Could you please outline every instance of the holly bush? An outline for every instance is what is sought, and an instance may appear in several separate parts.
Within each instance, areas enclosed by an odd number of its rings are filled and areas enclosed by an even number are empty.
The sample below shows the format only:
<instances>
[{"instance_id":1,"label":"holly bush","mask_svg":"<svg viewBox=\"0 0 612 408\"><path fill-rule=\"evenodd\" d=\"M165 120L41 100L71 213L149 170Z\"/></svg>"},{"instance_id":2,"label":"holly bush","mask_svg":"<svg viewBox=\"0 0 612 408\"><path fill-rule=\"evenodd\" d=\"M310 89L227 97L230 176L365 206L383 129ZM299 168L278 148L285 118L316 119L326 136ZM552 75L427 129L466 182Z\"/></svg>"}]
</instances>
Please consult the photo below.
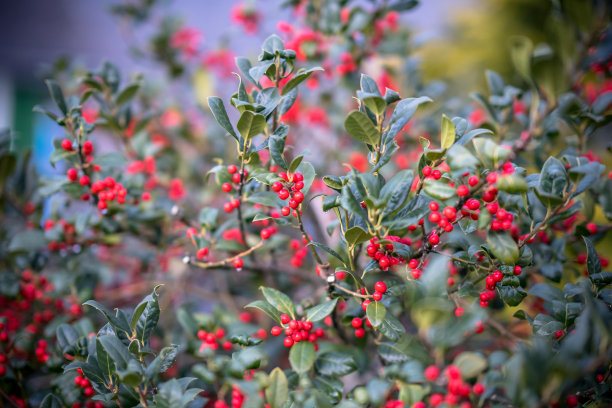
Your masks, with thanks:
<instances>
[{"instance_id":1,"label":"holly bush","mask_svg":"<svg viewBox=\"0 0 612 408\"><path fill-rule=\"evenodd\" d=\"M60 132L49 161L59 172L53 177L36 175L28 156L13 151L10 131L1 136L1 187L0 383L2 406L27 407L320 407L601 407L611 405L612 275L602 251L609 250L612 213L612 176L603 163L611 151L594 152L608 136L612 119L610 9L605 1L554 1L544 29L549 42L534 44L528 37L512 36L508 47L515 74L507 78L486 70L486 90L471 94L472 102L434 82L423 83L413 53L411 35L400 16L418 4L413 0L373 2L294 0L284 4L294 12L295 24L280 21L277 34L266 37L257 58L235 57L228 49L202 51L199 32L166 15L151 38L133 46L137 56L165 67L164 79L124 75L110 62L92 71L70 64L55 67L46 82L53 104L34 108L50 117ZM136 29L160 12L153 1L114 7L113 13ZM232 9L232 18L247 35L257 35L263 11L241 3Z\"/></svg>"}]
</instances>

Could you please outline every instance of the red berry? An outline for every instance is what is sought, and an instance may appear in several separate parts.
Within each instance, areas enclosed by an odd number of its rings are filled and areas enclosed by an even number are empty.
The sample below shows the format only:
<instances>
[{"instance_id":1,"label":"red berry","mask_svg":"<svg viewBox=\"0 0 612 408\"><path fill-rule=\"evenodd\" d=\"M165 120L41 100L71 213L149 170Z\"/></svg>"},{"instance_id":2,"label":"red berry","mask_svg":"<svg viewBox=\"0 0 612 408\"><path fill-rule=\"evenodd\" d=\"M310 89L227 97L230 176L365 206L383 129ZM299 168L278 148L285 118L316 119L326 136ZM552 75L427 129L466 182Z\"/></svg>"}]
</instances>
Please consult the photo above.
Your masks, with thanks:
<instances>
[{"instance_id":1,"label":"red berry","mask_svg":"<svg viewBox=\"0 0 612 408\"><path fill-rule=\"evenodd\" d=\"M457 307L454 312L456 317L460 317L463 316L464 313L464 309L461 307Z\"/></svg>"},{"instance_id":2,"label":"red berry","mask_svg":"<svg viewBox=\"0 0 612 408\"><path fill-rule=\"evenodd\" d=\"M431 211L438 211L439 208L439 204L437 202L433 201L429 203L429 207Z\"/></svg>"},{"instance_id":3,"label":"red berry","mask_svg":"<svg viewBox=\"0 0 612 408\"><path fill-rule=\"evenodd\" d=\"M479 178L476 176L471 176L468 180L468 184L473 187L479 182Z\"/></svg>"},{"instance_id":4,"label":"red berry","mask_svg":"<svg viewBox=\"0 0 612 408\"><path fill-rule=\"evenodd\" d=\"M362 319L356 317L352 319L351 324L353 328L357 328L361 327L363 323Z\"/></svg>"},{"instance_id":5,"label":"red berry","mask_svg":"<svg viewBox=\"0 0 612 408\"><path fill-rule=\"evenodd\" d=\"M571 408L572 407L576 407L578 404L579 403L578 399L576 395L571 395L566 398L566 405Z\"/></svg>"},{"instance_id":6,"label":"red berry","mask_svg":"<svg viewBox=\"0 0 612 408\"><path fill-rule=\"evenodd\" d=\"M302 202L304 198L304 194L299 191L298 191L294 193L293 198L297 203L301 203Z\"/></svg>"},{"instance_id":7,"label":"red berry","mask_svg":"<svg viewBox=\"0 0 612 408\"><path fill-rule=\"evenodd\" d=\"M380 268L384 268L383 269L388 267L390 263L389 260L389 258L385 256L382 256L379 260L379 264Z\"/></svg>"},{"instance_id":8,"label":"red berry","mask_svg":"<svg viewBox=\"0 0 612 408\"><path fill-rule=\"evenodd\" d=\"M242 269L243 265L243 260L240 258L236 258L235 260L234 258L233 264L234 268L236 268L238 270Z\"/></svg>"},{"instance_id":9,"label":"red berry","mask_svg":"<svg viewBox=\"0 0 612 408\"><path fill-rule=\"evenodd\" d=\"M232 189L232 185L229 183L223 183L222 188L223 191L226 192L230 192Z\"/></svg>"},{"instance_id":10,"label":"red berry","mask_svg":"<svg viewBox=\"0 0 612 408\"><path fill-rule=\"evenodd\" d=\"M272 235L270 230L268 228L264 228L260 233L261 238L264 240L269 239L271 235Z\"/></svg>"},{"instance_id":11,"label":"red berry","mask_svg":"<svg viewBox=\"0 0 612 408\"><path fill-rule=\"evenodd\" d=\"M429 243L432 245L436 245L439 243L440 239L438 234L434 232L429 237Z\"/></svg>"},{"instance_id":12,"label":"red berry","mask_svg":"<svg viewBox=\"0 0 612 408\"><path fill-rule=\"evenodd\" d=\"M364 329L362 328L357 328L355 331L355 336L358 338L363 338L365 335L366 334Z\"/></svg>"},{"instance_id":13,"label":"red berry","mask_svg":"<svg viewBox=\"0 0 612 408\"><path fill-rule=\"evenodd\" d=\"M408 267L413 269L417 267L419 262L418 261L417 259L411 259L408 263Z\"/></svg>"},{"instance_id":14,"label":"red berry","mask_svg":"<svg viewBox=\"0 0 612 408\"><path fill-rule=\"evenodd\" d=\"M340 271L335 272L335 277L339 280L344 280L346 276L346 272L342 270L338 270Z\"/></svg>"},{"instance_id":15,"label":"red berry","mask_svg":"<svg viewBox=\"0 0 612 408\"><path fill-rule=\"evenodd\" d=\"M427 380L432 381L436 380L439 377L440 371L438 367L433 365L427 367L424 372L424 375Z\"/></svg>"},{"instance_id":16,"label":"red berry","mask_svg":"<svg viewBox=\"0 0 612 408\"><path fill-rule=\"evenodd\" d=\"M203 259L207 255L209 251L208 247L202 247L204 248L200 248L196 253L197 260L198 259Z\"/></svg>"},{"instance_id":17,"label":"red berry","mask_svg":"<svg viewBox=\"0 0 612 408\"><path fill-rule=\"evenodd\" d=\"M439 180L441 178L442 174L440 170L434 170L432 173L432 177L437 180Z\"/></svg>"},{"instance_id":18,"label":"red berry","mask_svg":"<svg viewBox=\"0 0 612 408\"><path fill-rule=\"evenodd\" d=\"M228 213L232 212L234 208L231 202L226 202L228 203L224 203L223 208L226 213Z\"/></svg>"},{"instance_id":19,"label":"red berry","mask_svg":"<svg viewBox=\"0 0 612 408\"><path fill-rule=\"evenodd\" d=\"M474 394L479 396L483 394L485 390L485 387L480 383L476 383L472 388L472 390Z\"/></svg>"},{"instance_id":20,"label":"red berry","mask_svg":"<svg viewBox=\"0 0 612 408\"><path fill-rule=\"evenodd\" d=\"M419 279L421 275L421 270L419 269L414 269L411 271L411 275L414 280Z\"/></svg>"},{"instance_id":21,"label":"red berry","mask_svg":"<svg viewBox=\"0 0 612 408\"><path fill-rule=\"evenodd\" d=\"M559 330L554 333L556 339L560 339L564 334L563 330Z\"/></svg>"},{"instance_id":22,"label":"red berry","mask_svg":"<svg viewBox=\"0 0 612 408\"><path fill-rule=\"evenodd\" d=\"M429 166L425 166L424 168L423 166L422 172L425 177L430 176L432 172L432 168Z\"/></svg>"},{"instance_id":23,"label":"red berry","mask_svg":"<svg viewBox=\"0 0 612 408\"><path fill-rule=\"evenodd\" d=\"M460 185L457 189L457 194L462 197L465 196L467 196L469 193L469 189L468 187L464 185Z\"/></svg>"},{"instance_id":24,"label":"red berry","mask_svg":"<svg viewBox=\"0 0 612 408\"><path fill-rule=\"evenodd\" d=\"M77 180L78 176L78 172L76 169L72 168L71 168L67 170L67 177L69 181L73 182Z\"/></svg>"},{"instance_id":25,"label":"red berry","mask_svg":"<svg viewBox=\"0 0 612 408\"><path fill-rule=\"evenodd\" d=\"M271 330L271 334L274 336L277 336L281 334L282 332L282 328L278 326L273 326Z\"/></svg>"},{"instance_id":26,"label":"red berry","mask_svg":"<svg viewBox=\"0 0 612 408\"><path fill-rule=\"evenodd\" d=\"M235 165L232 165L228 166L228 172L231 174L235 174L238 170L236 166Z\"/></svg>"},{"instance_id":27,"label":"red berry","mask_svg":"<svg viewBox=\"0 0 612 408\"><path fill-rule=\"evenodd\" d=\"M489 173L486 178L487 182L490 184L494 184L497 180L497 173Z\"/></svg>"},{"instance_id":28,"label":"red berry","mask_svg":"<svg viewBox=\"0 0 612 408\"><path fill-rule=\"evenodd\" d=\"M241 175L237 173L236 173L232 175L232 181L236 184L240 183L241 179Z\"/></svg>"},{"instance_id":29,"label":"red berry","mask_svg":"<svg viewBox=\"0 0 612 408\"><path fill-rule=\"evenodd\" d=\"M367 299L362 302L362 308L365 312L368 306L371 302L369 299Z\"/></svg>"},{"instance_id":30,"label":"red berry","mask_svg":"<svg viewBox=\"0 0 612 408\"><path fill-rule=\"evenodd\" d=\"M376 281L375 288L374 286L376 292L379 292L384 294L386 292L387 288L386 284L382 281L378 281L377 283Z\"/></svg>"},{"instance_id":31,"label":"red berry","mask_svg":"<svg viewBox=\"0 0 612 408\"><path fill-rule=\"evenodd\" d=\"M68 139L64 139L61 143L61 147L66 151L72 151L72 141Z\"/></svg>"},{"instance_id":32,"label":"red berry","mask_svg":"<svg viewBox=\"0 0 612 408\"><path fill-rule=\"evenodd\" d=\"M288 324L290 321L291 320L289 316L285 314L282 314L280 317L282 325L283 324Z\"/></svg>"},{"instance_id":33,"label":"red berry","mask_svg":"<svg viewBox=\"0 0 612 408\"><path fill-rule=\"evenodd\" d=\"M586 224L586 228L591 235L596 233L597 231L597 225L591 222Z\"/></svg>"},{"instance_id":34,"label":"red berry","mask_svg":"<svg viewBox=\"0 0 612 408\"><path fill-rule=\"evenodd\" d=\"M284 200L288 198L290 194L288 190L286 189L281 189L278 193L279 198L283 200Z\"/></svg>"},{"instance_id":35,"label":"red berry","mask_svg":"<svg viewBox=\"0 0 612 408\"><path fill-rule=\"evenodd\" d=\"M287 337L284 339L284 343L285 347L292 347L294 343L294 341L291 337Z\"/></svg>"},{"instance_id":36,"label":"red berry","mask_svg":"<svg viewBox=\"0 0 612 408\"><path fill-rule=\"evenodd\" d=\"M90 179L87 175L83 175L79 180L79 184L83 186L86 186L90 184Z\"/></svg>"},{"instance_id":37,"label":"red berry","mask_svg":"<svg viewBox=\"0 0 612 408\"><path fill-rule=\"evenodd\" d=\"M272 184L272 189L273 191L278 193L283 187L283 185L282 183L277 181Z\"/></svg>"},{"instance_id":38,"label":"red berry","mask_svg":"<svg viewBox=\"0 0 612 408\"><path fill-rule=\"evenodd\" d=\"M372 296L375 301L380 301L382 299L383 295L381 292L375 292Z\"/></svg>"},{"instance_id":39,"label":"red berry","mask_svg":"<svg viewBox=\"0 0 612 408\"><path fill-rule=\"evenodd\" d=\"M85 141L83 144L83 153L86 155L90 155L93 151L93 145L91 141Z\"/></svg>"},{"instance_id":40,"label":"red berry","mask_svg":"<svg viewBox=\"0 0 612 408\"><path fill-rule=\"evenodd\" d=\"M290 214L291 210L289 207L282 207L281 210L281 214L284 216L288 216Z\"/></svg>"},{"instance_id":41,"label":"red berry","mask_svg":"<svg viewBox=\"0 0 612 408\"><path fill-rule=\"evenodd\" d=\"M520 275L522 273L522 269L521 266L517 265L515 265L514 270L514 275Z\"/></svg>"}]
</instances>

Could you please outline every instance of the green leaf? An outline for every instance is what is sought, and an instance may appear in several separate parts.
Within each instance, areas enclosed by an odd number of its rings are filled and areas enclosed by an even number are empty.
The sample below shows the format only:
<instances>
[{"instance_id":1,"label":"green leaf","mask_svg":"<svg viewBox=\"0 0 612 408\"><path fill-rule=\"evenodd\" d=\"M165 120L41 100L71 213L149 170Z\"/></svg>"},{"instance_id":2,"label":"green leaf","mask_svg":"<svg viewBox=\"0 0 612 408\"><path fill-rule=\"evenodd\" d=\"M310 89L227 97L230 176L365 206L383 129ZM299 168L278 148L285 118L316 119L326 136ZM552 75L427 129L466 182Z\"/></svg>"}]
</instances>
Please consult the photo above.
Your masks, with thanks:
<instances>
[{"instance_id":1,"label":"green leaf","mask_svg":"<svg viewBox=\"0 0 612 408\"><path fill-rule=\"evenodd\" d=\"M293 159L288 169L288 173L292 174L296 171L298 167L301 163L303 159L303 155L300 155Z\"/></svg>"},{"instance_id":2,"label":"green leaf","mask_svg":"<svg viewBox=\"0 0 612 408\"><path fill-rule=\"evenodd\" d=\"M487 359L479 353L466 351L458 355L452 364L456 366L460 369L462 377L466 379L470 379L478 377L487 367L488 365Z\"/></svg>"},{"instance_id":3,"label":"green leaf","mask_svg":"<svg viewBox=\"0 0 612 408\"><path fill-rule=\"evenodd\" d=\"M353 245L365 242L375 236L367 232L359 226L354 226L345 232L344 236L346 240L349 244Z\"/></svg>"},{"instance_id":4,"label":"green leaf","mask_svg":"<svg viewBox=\"0 0 612 408\"><path fill-rule=\"evenodd\" d=\"M375 145L379 142L380 136L380 132L368 117L366 114L357 110L353 110L348 115L344 123L344 127L349 135L358 140L371 145Z\"/></svg>"},{"instance_id":5,"label":"green leaf","mask_svg":"<svg viewBox=\"0 0 612 408\"><path fill-rule=\"evenodd\" d=\"M121 166L125 165L127 163L127 159L121 153L117 152L111 152L109 153L103 154L95 158L92 163L99 165L102 169L106 169L110 167L114 167Z\"/></svg>"},{"instance_id":6,"label":"green leaf","mask_svg":"<svg viewBox=\"0 0 612 408\"><path fill-rule=\"evenodd\" d=\"M592 242L589 238L583 236L584 241L587 249L587 271L589 275L597 274L597 273L601 272L602 268L601 262L599 257Z\"/></svg>"},{"instance_id":7,"label":"green leaf","mask_svg":"<svg viewBox=\"0 0 612 408\"><path fill-rule=\"evenodd\" d=\"M8 247L8 251L12 253L17 252L26 252L35 251L45 247L47 243L44 235L42 231L34 229L32 230L25 230L17 232L12 238Z\"/></svg>"},{"instance_id":8,"label":"green leaf","mask_svg":"<svg viewBox=\"0 0 612 408\"><path fill-rule=\"evenodd\" d=\"M319 71L324 71L324 69L320 67L316 67L306 70L298 70L294 76L283 86L281 94L283 96L287 94L296 87L304 81L309 78L312 73Z\"/></svg>"},{"instance_id":9,"label":"green leaf","mask_svg":"<svg viewBox=\"0 0 612 408\"><path fill-rule=\"evenodd\" d=\"M441 131L441 149L447 149L453 145L455 141L456 135L456 131L455 126L451 120L445 115L443 115Z\"/></svg>"},{"instance_id":10,"label":"green leaf","mask_svg":"<svg viewBox=\"0 0 612 408\"><path fill-rule=\"evenodd\" d=\"M237 124L237 128L239 132L246 141L262 133L266 126L266 121L264 116L260 114L257 114L251 111L246 110L242 114L239 119Z\"/></svg>"},{"instance_id":11,"label":"green leaf","mask_svg":"<svg viewBox=\"0 0 612 408\"><path fill-rule=\"evenodd\" d=\"M487 244L488 244L492 254L504 264L514 265L519 258L519 250L517 244L508 232L489 231L487 235Z\"/></svg>"},{"instance_id":12,"label":"green leaf","mask_svg":"<svg viewBox=\"0 0 612 408\"><path fill-rule=\"evenodd\" d=\"M527 183L524 178L515 173L504 175L498 177L496 185L499 190L507 192L511 194L515 194L525 192L527 191L528 187Z\"/></svg>"},{"instance_id":13,"label":"green leaf","mask_svg":"<svg viewBox=\"0 0 612 408\"><path fill-rule=\"evenodd\" d=\"M268 139L268 145L271 156L275 163L281 167L286 170L288 167L285 159L283 154L285 147L285 143L289 128L286 124L281 124L272 134Z\"/></svg>"},{"instance_id":14,"label":"green leaf","mask_svg":"<svg viewBox=\"0 0 612 408\"><path fill-rule=\"evenodd\" d=\"M177 379L172 379L163 383L159 387L158 393L154 396L155 408L184 408L203 390L195 388L185 389Z\"/></svg>"},{"instance_id":15,"label":"green leaf","mask_svg":"<svg viewBox=\"0 0 612 408\"><path fill-rule=\"evenodd\" d=\"M368 319L374 328L378 328L382 324L387 312L385 306L380 302L372 302L367 306L366 313Z\"/></svg>"},{"instance_id":16,"label":"green leaf","mask_svg":"<svg viewBox=\"0 0 612 408\"><path fill-rule=\"evenodd\" d=\"M533 51L533 44L529 38L522 36L514 36L511 40L511 57L515 70L522 76L524 80L530 84L532 84L531 64Z\"/></svg>"},{"instance_id":17,"label":"green leaf","mask_svg":"<svg viewBox=\"0 0 612 408\"><path fill-rule=\"evenodd\" d=\"M59 398L51 394L47 394L40 404L39 408L62 408L62 404Z\"/></svg>"},{"instance_id":18,"label":"green leaf","mask_svg":"<svg viewBox=\"0 0 612 408\"><path fill-rule=\"evenodd\" d=\"M75 345L80 336L76 330L70 325L63 323L58 326L56 330L57 345L63 354L71 347Z\"/></svg>"},{"instance_id":19,"label":"green leaf","mask_svg":"<svg viewBox=\"0 0 612 408\"><path fill-rule=\"evenodd\" d=\"M62 91L58 83L51 79L45 80L45 81L45 82L49 90L51 97L57 106L64 115L67 115L68 111L67 105Z\"/></svg>"},{"instance_id":20,"label":"green leaf","mask_svg":"<svg viewBox=\"0 0 612 408\"><path fill-rule=\"evenodd\" d=\"M223 101L218 97L209 97L208 102L209 106L214 117L218 124L223 128L232 136L238 141L240 142L239 138L234 129L230 121L226 110Z\"/></svg>"},{"instance_id":21,"label":"green leaf","mask_svg":"<svg viewBox=\"0 0 612 408\"><path fill-rule=\"evenodd\" d=\"M296 373L300 374L304 373L308 371L312 368L315 361L316 355L314 345L312 342L302 341L297 343L292 346L289 355L289 360L292 368Z\"/></svg>"},{"instance_id":22,"label":"green leaf","mask_svg":"<svg viewBox=\"0 0 612 408\"><path fill-rule=\"evenodd\" d=\"M130 85L123 89L119 95L117 97L115 102L117 106L121 106L131 100L136 94L140 86L139 84L135 83Z\"/></svg>"},{"instance_id":23,"label":"green leaf","mask_svg":"<svg viewBox=\"0 0 612 408\"><path fill-rule=\"evenodd\" d=\"M164 372L168 370L174 363L178 354L179 346L175 344L171 344L170 346L165 347L161 350L159 354L148 366L145 373L147 381L151 381L155 379L159 374Z\"/></svg>"},{"instance_id":24,"label":"green leaf","mask_svg":"<svg viewBox=\"0 0 612 408\"><path fill-rule=\"evenodd\" d=\"M135 360L130 360L126 369L117 371L117 375L122 383L132 387L136 387L140 385L144 377L144 374L142 364Z\"/></svg>"},{"instance_id":25,"label":"green leaf","mask_svg":"<svg viewBox=\"0 0 612 408\"><path fill-rule=\"evenodd\" d=\"M289 297L285 294L275 289L267 287L260 287L264 296L269 303L280 312L290 315L294 320L296 316L296 311L295 306Z\"/></svg>"},{"instance_id":26,"label":"green leaf","mask_svg":"<svg viewBox=\"0 0 612 408\"><path fill-rule=\"evenodd\" d=\"M414 179L413 170L402 170L394 175L383 187L380 192L380 199L386 204L383 210L383 217L388 215L403 207L410 193L412 184Z\"/></svg>"},{"instance_id":27,"label":"green leaf","mask_svg":"<svg viewBox=\"0 0 612 408\"><path fill-rule=\"evenodd\" d=\"M511 286L502 286L498 288L501 298L504 302L510 306L516 306L520 304L527 294L520 286L515 288Z\"/></svg>"},{"instance_id":28,"label":"green leaf","mask_svg":"<svg viewBox=\"0 0 612 408\"><path fill-rule=\"evenodd\" d=\"M379 96L370 96L362 99L362 101L368 109L377 115L381 115L386 111L387 105L386 100Z\"/></svg>"},{"instance_id":29,"label":"green leaf","mask_svg":"<svg viewBox=\"0 0 612 408\"><path fill-rule=\"evenodd\" d=\"M265 392L266 401L270 406L272 408L282 408L287 400L289 391L287 378L282 370L278 366L270 372L269 381L269 385L266 387Z\"/></svg>"},{"instance_id":30,"label":"green leaf","mask_svg":"<svg viewBox=\"0 0 612 408\"><path fill-rule=\"evenodd\" d=\"M447 157L447 163L452 171L469 170L473 170L477 168L479 164L478 159L466 148L460 144L454 144L448 151L446 155Z\"/></svg>"},{"instance_id":31,"label":"green leaf","mask_svg":"<svg viewBox=\"0 0 612 408\"><path fill-rule=\"evenodd\" d=\"M412 117L420 105L424 103L433 102L429 97L418 97L416 98L406 98L397 103L389 122L389 129L385 134L383 139L386 141L392 140L406 125Z\"/></svg>"},{"instance_id":32,"label":"green leaf","mask_svg":"<svg viewBox=\"0 0 612 408\"><path fill-rule=\"evenodd\" d=\"M103 305L98 302L93 300L90 300L82 304L87 305L93 307L102 313L111 325L114 328L122 331L129 335L131 331L128 322L114 315Z\"/></svg>"},{"instance_id":33,"label":"green leaf","mask_svg":"<svg viewBox=\"0 0 612 408\"><path fill-rule=\"evenodd\" d=\"M280 323L280 313L276 308L266 301L262 300L257 300L252 302L245 306L245 308L254 308L258 309L262 311L277 322Z\"/></svg>"},{"instance_id":34,"label":"green leaf","mask_svg":"<svg viewBox=\"0 0 612 408\"><path fill-rule=\"evenodd\" d=\"M104 348L100 338L96 338L96 355L98 363L98 367L99 367L105 376L110 378L116 370L115 364L109 353Z\"/></svg>"},{"instance_id":35,"label":"green leaf","mask_svg":"<svg viewBox=\"0 0 612 408\"><path fill-rule=\"evenodd\" d=\"M357 365L353 357L350 354L334 351L324 353L317 358L315 362L315 369L322 375L334 378L344 376L357 370Z\"/></svg>"},{"instance_id":36,"label":"green leaf","mask_svg":"<svg viewBox=\"0 0 612 408\"><path fill-rule=\"evenodd\" d=\"M431 179L426 179L424 185L424 189L425 193L431 197L438 200L444 201L450 199L456 195L456 189L450 186L446 183L437 180Z\"/></svg>"},{"instance_id":37,"label":"green leaf","mask_svg":"<svg viewBox=\"0 0 612 408\"><path fill-rule=\"evenodd\" d=\"M325 245L314 241L311 242L306 245L308 246L312 245L322 249L338 259L339 260L345 265L346 265L346 263L343 259L337 252Z\"/></svg>"},{"instance_id":38,"label":"green leaf","mask_svg":"<svg viewBox=\"0 0 612 408\"><path fill-rule=\"evenodd\" d=\"M153 330L157 325L160 313L157 290L162 285L158 285L153 289L152 293L145 298L136 308L134 314L132 315L130 327L135 328L136 330L136 337L143 345L147 345L151 334ZM139 314L135 313L139 310ZM144 303L144 308L141 307Z\"/></svg>"},{"instance_id":39,"label":"green leaf","mask_svg":"<svg viewBox=\"0 0 612 408\"><path fill-rule=\"evenodd\" d=\"M306 310L306 320L309 321L314 322L322 320L326 317L331 314L335 307L338 301L338 298L331 300L312 307Z\"/></svg>"},{"instance_id":40,"label":"green leaf","mask_svg":"<svg viewBox=\"0 0 612 408\"><path fill-rule=\"evenodd\" d=\"M118 370L126 368L128 364L131 359L131 356L126 346L114 335L110 334L111 335L103 335L97 338L106 352L114 362Z\"/></svg>"},{"instance_id":41,"label":"green leaf","mask_svg":"<svg viewBox=\"0 0 612 408\"><path fill-rule=\"evenodd\" d=\"M568 182L568 176L565 167L561 161L553 157L549 157L544 164L541 170L536 191L538 193L538 197L546 197L549 201L544 204L553 205L560 204Z\"/></svg>"}]
</instances>

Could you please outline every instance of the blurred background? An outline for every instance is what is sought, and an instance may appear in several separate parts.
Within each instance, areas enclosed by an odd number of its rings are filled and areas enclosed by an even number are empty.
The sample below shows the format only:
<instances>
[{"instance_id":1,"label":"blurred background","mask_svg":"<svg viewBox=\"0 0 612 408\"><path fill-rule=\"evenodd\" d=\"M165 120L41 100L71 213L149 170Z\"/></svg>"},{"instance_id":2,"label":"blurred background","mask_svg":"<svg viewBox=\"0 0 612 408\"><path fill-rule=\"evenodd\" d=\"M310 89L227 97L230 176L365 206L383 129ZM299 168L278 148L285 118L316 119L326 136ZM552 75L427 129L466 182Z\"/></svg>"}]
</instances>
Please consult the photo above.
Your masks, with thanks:
<instances>
[{"instance_id":1,"label":"blurred background","mask_svg":"<svg viewBox=\"0 0 612 408\"><path fill-rule=\"evenodd\" d=\"M162 24L159 17L148 20L135 30L118 15L112 12L114 8L131 3L118 0L87 2L76 0L32 0L25 2L1 2L0 7L0 128L10 128L17 133L16 147L20 150L31 146L37 135L60 130L42 115L32 113L32 106L43 103L49 97L43 81L55 65L68 62L62 58L69 56L78 64L90 69L97 68L104 60L114 61L123 72L146 72L148 77L159 73L160 67L139 57L133 45L142 42L156 30L156 25ZM420 55L425 80L442 79L449 82L461 78L460 84L465 89L484 84L484 69L494 69L504 74L509 70L508 50L497 45L512 34L523 34L539 41L542 37L542 20L550 8L550 0L426 0L409 13L403 13L401 17L413 33L414 44L428 44ZM176 15L183 25L199 29L203 33L202 48L212 50L222 45L243 54L259 49L262 39L274 32L278 21L295 19L290 10L279 7L283 0L250 1L264 12L257 33L243 36L240 28L230 23L232 9L239 1L163 0L158 5L166 15ZM49 141L50 137L39 138Z\"/></svg>"}]
</instances>

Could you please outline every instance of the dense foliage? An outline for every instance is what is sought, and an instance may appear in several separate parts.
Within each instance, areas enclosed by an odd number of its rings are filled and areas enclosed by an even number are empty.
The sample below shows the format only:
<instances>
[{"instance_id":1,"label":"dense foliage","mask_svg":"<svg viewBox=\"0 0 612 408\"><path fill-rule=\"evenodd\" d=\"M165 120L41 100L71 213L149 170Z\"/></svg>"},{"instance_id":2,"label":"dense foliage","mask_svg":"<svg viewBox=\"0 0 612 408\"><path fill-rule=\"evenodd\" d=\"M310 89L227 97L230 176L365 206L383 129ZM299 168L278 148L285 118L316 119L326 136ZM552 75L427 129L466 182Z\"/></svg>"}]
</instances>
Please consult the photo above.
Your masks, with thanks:
<instances>
[{"instance_id":1,"label":"dense foliage","mask_svg":"<svg viewBox=\"0 0 612 408\"><path fill-rule=\"evenodd\" d=\"M126 79L111 62L92 72L65 66L46 81L53 105L34 108L50 117L64 133L54 143L50 163L63 173L51 178L35 175L28 159L11 151L11 133L3 135L0 159L1 206L0 385L3 406L82 407L343 407L462 407L609 406L611 397L612 272L596 248L609 248L612 213L612 173L601 163L611 151L592 152L610 132L612 92L606 90L611 75L612 35L606 2L570 0L551 3L546 44L534 44L526 37L512 37L509 49L515 74L511 79L486 71L487 92L472 94L474 103L446 92L440 83L422 83L410 52L410 34L400 16L418 4L414 0L363 3L359 1L287 1L300 23L278 23L278 34L267 37L257 58L235 57L226 49L202 51L200 32L167 17L147 44L134 44L136 56L157 61L168 69L168 89L140 75ZM112 12L137 27L156 13L154 1L115 7ZM239 3L231 15L246 35L256 35L264 11ZM192 98L173 98L170 90L193 88ZM216 83L222 97L211 96Z\"/></svg>"}]
</instances>

